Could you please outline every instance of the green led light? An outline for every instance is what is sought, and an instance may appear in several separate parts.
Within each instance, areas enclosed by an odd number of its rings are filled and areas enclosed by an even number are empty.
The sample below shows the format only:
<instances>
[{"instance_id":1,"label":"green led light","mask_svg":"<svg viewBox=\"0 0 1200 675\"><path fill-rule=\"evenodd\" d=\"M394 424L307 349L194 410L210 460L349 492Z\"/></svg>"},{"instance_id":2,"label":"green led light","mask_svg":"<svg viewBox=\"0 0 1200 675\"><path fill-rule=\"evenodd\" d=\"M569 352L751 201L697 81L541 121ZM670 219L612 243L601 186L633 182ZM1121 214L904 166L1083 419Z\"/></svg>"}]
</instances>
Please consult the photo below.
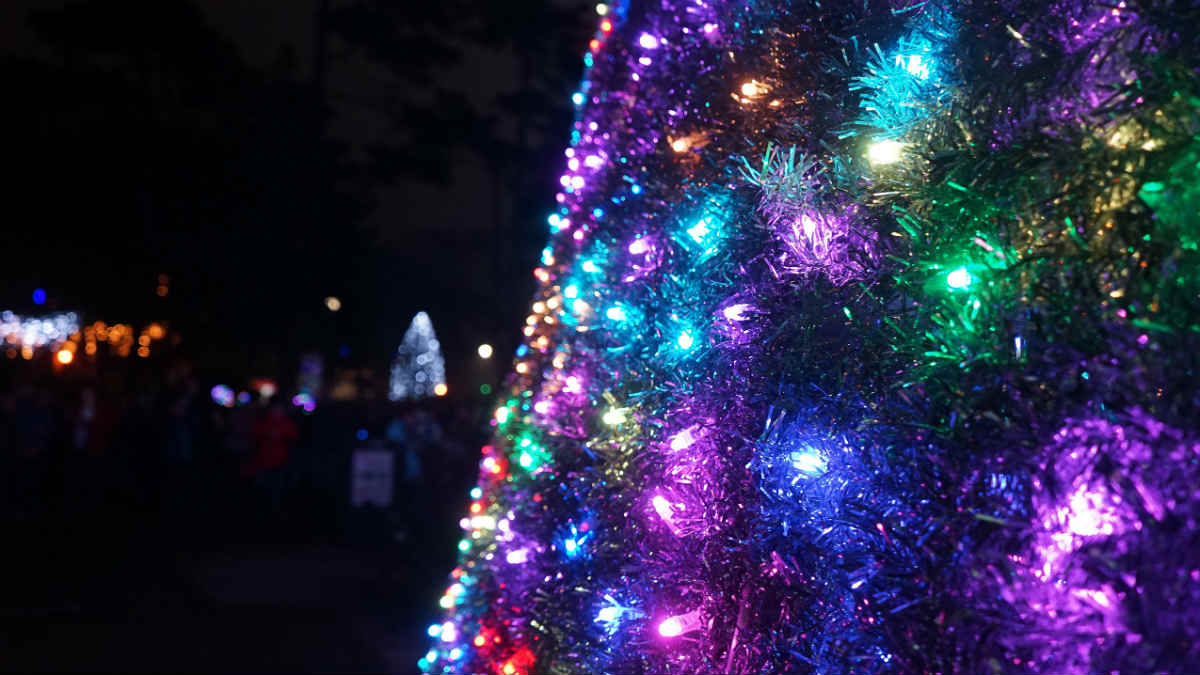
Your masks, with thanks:
<instances>
[{"instance_id":1,"label":"green led light","mask_svg":"<svg viewBox=\"0 0 1200 675\"><path fill-rule=\"evenodd\" d=\"M972 277L965 267L960 267L947 274L946 279L946 283L951 289L960 290L966 288L972 284Z\"/></svg>"}]
</instances>

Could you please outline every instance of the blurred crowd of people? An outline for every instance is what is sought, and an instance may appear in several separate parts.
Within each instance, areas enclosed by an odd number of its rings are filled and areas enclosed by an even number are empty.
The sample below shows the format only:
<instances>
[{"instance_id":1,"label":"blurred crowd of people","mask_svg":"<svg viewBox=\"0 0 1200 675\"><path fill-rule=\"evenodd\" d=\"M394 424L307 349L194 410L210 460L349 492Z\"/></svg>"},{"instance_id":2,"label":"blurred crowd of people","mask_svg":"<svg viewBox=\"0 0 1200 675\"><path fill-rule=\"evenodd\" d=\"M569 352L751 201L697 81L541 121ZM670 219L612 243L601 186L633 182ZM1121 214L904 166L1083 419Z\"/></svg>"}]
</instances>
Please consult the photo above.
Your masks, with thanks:
<instances>
[{"instance_id":1,"label":"blurred crowd of people","mask_svg":"<svg viewBox=\"0 0 1200 675\"><path fill-rule=\"evenodd\" d=\"M92 517L104 513L183 527L198 525L219 531L260 526L291 528L292 532L335 533L350 519L351 457L358 449L390 450L394 455L397 502L390 507L399 537L409 536L429 520L429 509L455 509L473 473L471 449L482 434L475 410L443 400L398 405L382 400L323 402L309 413L274 397L231 407L218 406L184 360L162 370L123 377L72 381L46 374L10 382L0 391L0 506L7 519L32 521L53 516Z\"/></svg>"}]
</instances>

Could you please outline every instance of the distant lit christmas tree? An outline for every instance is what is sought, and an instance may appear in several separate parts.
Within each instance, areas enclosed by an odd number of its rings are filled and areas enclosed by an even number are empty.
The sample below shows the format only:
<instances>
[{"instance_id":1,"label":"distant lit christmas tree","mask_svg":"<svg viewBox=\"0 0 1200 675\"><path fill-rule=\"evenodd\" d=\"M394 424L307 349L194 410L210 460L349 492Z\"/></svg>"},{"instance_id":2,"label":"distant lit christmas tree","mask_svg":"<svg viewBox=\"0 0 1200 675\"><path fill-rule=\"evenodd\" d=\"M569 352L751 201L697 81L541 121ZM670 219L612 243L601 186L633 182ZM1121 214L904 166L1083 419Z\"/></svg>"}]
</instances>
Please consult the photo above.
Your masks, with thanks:
<instances>
[{"instance_id":1,"label":"distant lit christmas tree","mask_svg":"<svg viewBox=\"0 0 1200 675\"><path fill-rule=\"evenodd\" d=\"M1200 46L1200 3L1187 0L649 0L600 5L557 201L513 373L494 413L494 440L484 448L454 569L421 668L444 673L635 673L1200 672Z\"/></svg>"},{"instance_id":2,"label":"distant lit christmas tree","mask_svg":"<svg viewBox=\"0 0 1200 675\"><path fill-rule=\"evenodd\" d=\"M431 320L427 313L421 311L414 316L392 363L389 396L390 400L398 401L445 394L445 373L444 362Z\"/></svg>"}]
</instances>

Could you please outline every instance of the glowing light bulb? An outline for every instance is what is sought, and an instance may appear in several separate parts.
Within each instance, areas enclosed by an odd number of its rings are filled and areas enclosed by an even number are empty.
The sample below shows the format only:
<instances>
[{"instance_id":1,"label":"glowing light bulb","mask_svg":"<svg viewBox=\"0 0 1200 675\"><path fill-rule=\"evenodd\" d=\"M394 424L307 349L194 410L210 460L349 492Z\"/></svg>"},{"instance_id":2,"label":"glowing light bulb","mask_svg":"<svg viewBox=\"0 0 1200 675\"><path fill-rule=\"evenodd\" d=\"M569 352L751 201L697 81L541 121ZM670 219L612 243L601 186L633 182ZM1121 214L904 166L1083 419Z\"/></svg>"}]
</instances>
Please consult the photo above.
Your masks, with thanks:
<instances>
[{"instance_id":1,"label":"glowing light bulb","mask_svg":"<svg viewBox=\"0 0 1200 675\"><path fill-rule=\"evenodd\" d=\"M578 287L574 283L565 287L563 291L563 296L569 299L573 299L577 298L579 291Z\"/></svg>"},{"instance_id":2,"label":"glowing light bulb","mask_svg":"<svg viewBox=\"0 0 1200 675\"><path fill-rule=\"evenodd\" d=\"M706 34L710 34L717 30L717 24L713 23L706 23L703 27L703 32Z\"/></svg>"},{"instance_id":3,"label":"glowing light bulb","mask_svg":"<svg viewBox=\"0 0 1200 675\"><path fill-rule=\"evenodd\" d=\"M511 551L506 554L506 561L510 564L524 564L528 559L528 549L516 549L518 550Z\"/></svg>"},{"instance_id":4,"label":"glowing light bulb","mask_svg":"<svg viewBox=\"0 0 1200 675\"><path fill-rule=\"evenodd\" d=\"M621 614L620 608L613 606L607 606L600 609L596 618L596 622L610 623L619 619Z\"/></svg>"},{"instance_id":5,"label":"glowing light bulb","mask_svg":"<svg viewBox=\"0 0 1200 675\"><path fill-rule=\"evenodd\" d=\"M625 311L619 306L614 306L606 309L606 317L614 321L624 321L627 317Z\"/></svg>"},{"instance_id":6,"label":"glowing light bulb","mask_svg":"<svg viewBox=\"0 0 1200 675\"><path fill-rule=\"evenodd\" d=\"M884 140L871 143L868 147L867 154L869 162L873 165L887 165L899 162L902 158L902 154L905 144L892 140Z\"/></svg>"},{"instance_id":7,"label":"glowing light bulb","mask_svg":"<svg viewBox=\"0 0 1200 675\"><path fill-rule=\"evenodd\" d=\"M664 637L675 637L698 629L702 627L702 620L700 614L701 610L697 609L682 615L673 616L666 619L659 624L658 631Z\"/></svg>"},{"instance_id":8,"label":"glowing light bulb","mask_svg":"<svg viewBox=\"0 0 1200 675\"><path fill-rule=\"evenodd\" d=\"M723 314L726 319L732 321L743 321L747 319L745 313L753 307L749 304L745 303L740 303L731 305L723 309Z\"/></svg>"},{"instance_id":9,"label":"glowing light bulb","mask_svg":"<svg viewBox=\"0 0 1200 675\"><path fill-rule=\"evenodd\" d=\"M903 55L897 55L895 61L896 65L903 67L910 74L919 79L927 79L930 73L929 65L923 61L923 57L918 54L907 56Z\"/></svg>"},{"instance_id":10,"label":"glowing light bulb","mask_svg":"<svg viewBox=\"0 0 1200 675\"><path fill-rule=\"evenodd\" d=\"M676 506L670 503L666 498L661 495L655 495L651 501L652 505L656 512L671 529L673 533L678 534L673 519L674 512L677 508L682 510L682 506Z\"/></svg>"},{"instance_id":11,"label":"glowing light bulb","mask_svg":"<svg viewBox=\"0 0 1200 675\"><path fill-rule=\"evenodd\" d=\"M649 247L647 240L643 238L638 238L629 244L628 249L629 253L637 255L645 253Z\"/></svg>"},{"instance_id":12,"label":"glowing light bulb","mask_svg":"<svg viewBox=\"0 0 1200 675\"><path fill-rule=\"evenodd\" d=\"M690 427L678 433L671 439L670 444L671 450L678 452L691 446L697 439L693 432L696 427Z\"/></svg>"},{"instance_id":13,"label":"glowing light bulb","mask_svg":"<svg viewBox=\"0 0 1200 675\"><path fill-rule=\"evenodd\" d=\"M689 147L689 144L686 139L679 138L672 141L671 144L672 150L677 153L681 153L686 151Z\"/></svg>"},{"instance_id":14,"label":"glowing light bulb","mask_svg":"<svg viewBox=\"0 0 1200 675\"><path fill-rule=\"evenodd\" d=\"M73 353L66 349L62 349L57 352L56 357L57 361L61 364L66 365L72 362L74 357Z\"/></svg>"},{"instance_id":15,"label":"glowing light bulb","mask_svg":"<svg viewBox=\"0 0 1200 675\"><path fill-rule=\"evenodd\" d=\"M750 98L756 97L761 93L763 93L763 87L754 80L744 83L741 87L741 92L743 96Z\"/></svg>"},{"instance_id":16,"label":"glowing light bulb","mask_svg":"<svg viewBox=\"0 0 1200 675\"><path fill-rule=\"evenodd\" d=\"M591 273L598 273L601 269L591 260L587 260L581 265L584 272Z\"/></svg>"},{"instance_id":17,"label":"glowing light bulb","mask_svg":"<svg viewBox=\"0 0 1200 675\"><path fill-rule=\"evenodd\" d=\"M674 637L683 634L682 625L679 619L674 616L663 621L659 626L659 633L665 637Z\"/></svg>"},{"instance_id":18,"label":"glowing light bulb","mask_svg":"<svg viewBox=\"0 0 1200 675\"><path fill-rule=\"evenodd\" d=\"M455 625L448 621L442 624L442 628L440 638L443 642L453 642L457 640L457 630Z\"/></svg>"},{"instance_id":19,"label":"glowing light bulb","mask_svg":"<svg viewBox=\"0 0 1200 675\"><path fill-rule=\"evenodd\" d=\"M511 412L508 407L498 407L494 413L494 417L499 424L503 424L507 422L510 416Z\"/></svg>"},{"instance_id":20,"label":"glowing light bulb","mask_svg":"<svg viewBox=\"0 0 1200 675\"><path fill-rule=\"evenodd\" d=\"M444 383L439 383L434 386L433 391L434 395L438 397L444 397L448 392L448 386Z\"/></svg>"},{"instance_id":21,"label":"glowing light bulb","mask_svg":"<svg viewBox=\"0 0 1200 675\"><path fill-rule=\"evenodd\" d=\"M659 40L654 36L644 32L639 39L639 44L646 49L656 49L659 45Z\"/></svg>"},{"instance_id":22,"label":"glowing light bulb","mask_svg":"<svg viewBox=\"0 0 1200 675\"><path fill-rule=\"evenodd\" d=\"M578 106L583 104L584 100L584 96L581 92L577 92L572 95L571 99L574 104Z\"/></svg>"},{"instance_id":23,"label":"glowing light bulb","mask_svg":"<svg viewBox=\"0 0 1200 675\"><path fill-rule=\"evenodd\" d=\"M972 277L965 267L960 267L947 274L946 278L946 282L949 287L956 290L963 289L971 285L972 281Z\"/></svg>"},{"instance_id":24,"label":"glowing light bulb","mask_svg":"<svg viewBox=\"0 0 1200 675\"><path fill-rule=\"evenodd\" d=\"M689 331L684 331L677 337L676 343L679 348L683 350L689 350L694 344L695 340Z\"/></svg>"},{"instance_id":25,"label":"glowing light bulb","mask_svg":"<svg viewBox=\"0 0 1200 675\"><path fill-rule=\"evenodd\" d=\"M609 426L616 426L626 422L626 417L624 411L618 408L611 408L603 414L602 421Z\"/></svg>"},{"instance_id":26,"label":"glowing light bulb","mask_svg":"<svg viewBox=\"0 0 1200 675\"><path fill-rule=\"evenodd\" d=\"M790 456L793 467L802 473L810 476L814 476L824 472L827 466L826 460L816 453L809 450L792 452Z\"/></svg>"},{"instance_id":27,"label":"glowing light bulb","mask_svg":"<svg viewBox=\"0 0 1200 675\"><path fill-rule=\"evenodd\" d=\"M485 343L481 344L477 347L477 352L478 356L482 359L490 359L494 352L493 347L489 344Z\"/></svg>"},{"instance_id":28,"label":"glowing light bulb","mask_svg":"<svg viewBox=\"0 0 1200 675\"><path fill-rule=\"evenodd\" d=\"M705 219L701 219L693 226L686 230L693 240L702 244L704 239L711 231Z\"/></svg>"},{"instance_id":29,"label":"glowing light bulb","mask_svg":"<svg viewBox=\"0 0 1200 675\"><path fill-rule=\"evenodd\" d=\"M339 298L332 296L328 296L330 297L326 297L324 301L325 305L329 311L336 312L340 310L342 306L342 304Z\"/></svg>"},{"instance_id":30,"label":"glowing light bulb","mask_svg":"<svg viewBox=\"0 0 1200 675\"><path fill-rule=\"evenodd\" d=\"M595 8L598 15L603 16L607 15L609 11L609 6L604 3L598 3Z\"/></svg>"}]
</instances>

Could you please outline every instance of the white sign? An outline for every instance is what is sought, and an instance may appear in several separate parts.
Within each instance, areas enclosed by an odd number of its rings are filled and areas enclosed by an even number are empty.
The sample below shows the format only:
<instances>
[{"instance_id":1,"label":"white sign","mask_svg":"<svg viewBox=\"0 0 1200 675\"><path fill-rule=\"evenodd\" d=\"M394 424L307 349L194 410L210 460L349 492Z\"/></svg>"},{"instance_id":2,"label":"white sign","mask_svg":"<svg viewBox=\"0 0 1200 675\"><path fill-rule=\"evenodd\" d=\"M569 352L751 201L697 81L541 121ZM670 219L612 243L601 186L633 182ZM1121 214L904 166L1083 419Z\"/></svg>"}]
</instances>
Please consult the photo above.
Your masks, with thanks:
<instances>
[{"instance_id":1,"label":"white sign","mask_svg":"<svg viewBox=\"0 0 1200 675\"><path fill-rule=\"evenodd\" d=\"M356 507L369 503L381 507L387 507L391 505L393 498L394 472L394 453L388 450L361 449L353 451L351 473L351 504Z\"/></svg>"}]
</instances>

